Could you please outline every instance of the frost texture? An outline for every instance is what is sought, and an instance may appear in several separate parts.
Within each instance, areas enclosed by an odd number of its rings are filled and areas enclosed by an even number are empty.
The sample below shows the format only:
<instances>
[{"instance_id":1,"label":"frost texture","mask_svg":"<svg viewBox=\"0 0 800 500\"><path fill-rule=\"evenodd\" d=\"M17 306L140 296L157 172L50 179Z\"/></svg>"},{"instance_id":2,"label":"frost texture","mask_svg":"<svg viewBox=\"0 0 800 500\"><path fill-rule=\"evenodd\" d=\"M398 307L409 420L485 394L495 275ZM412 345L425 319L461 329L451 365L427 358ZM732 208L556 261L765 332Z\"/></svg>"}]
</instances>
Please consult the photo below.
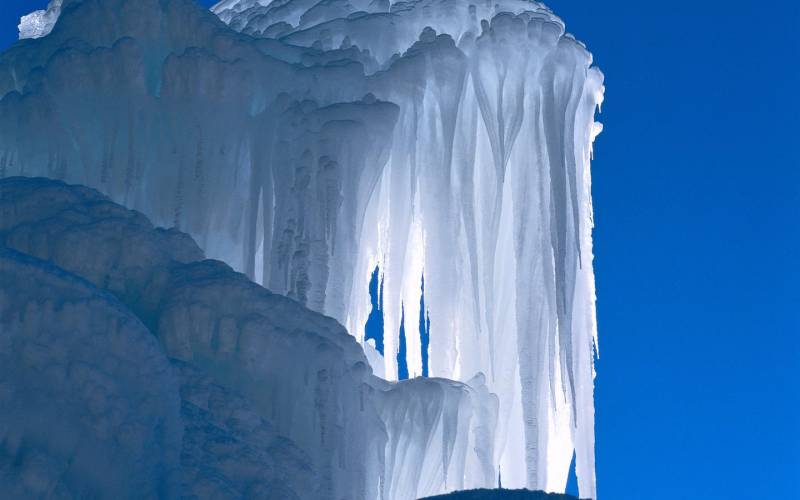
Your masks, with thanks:
<instances>
[{"instance_id":1,"label":"frost texture","mask_svg":"<svg viewBox=\"0 0 800 500\"><path fill-rule=\"evenodd\" d=\"M591 54L564 30L563 22L541 4L522 0L481 1L445 0L327 0L223 1L213 9L218 18L185 0L66 0L57 28L49 36L19 44L0 57L0 175L25 174L46 175L93 186L164 225L173 224L192 235L209 256L222 259L276 293L285 294L341 322L360 340L370 308L367 283L376 264L382 269L386 334L382 373L395 379L400 317L419 318L419 282L423 271L432 332L429 351L431 376L467 381L483 373L488 390L499 397L498 425L490 446L492 463L508 486L563 491L574 449L581 496L594 498L593 359L596 342L591 236L592 220L589 166L593 139L601 129L593 116L602 99L602 74L591 66ZM421 374L420 339L408 335L409 375ZM465 477L484 477L466 464Z\"/></svg>"},{"instance_id":2,"label":"frost texture","mask_svg":"<svg viewBox=\"0 0 800 500\"><path fill-rule=\"evenodd\" d=\"M202 260L202 253L187 234L153 227L142 214L125 209L91 189L50 180L15 177L0 180L0 341L9 357L0 369L1 422L0 477L7 489L24 497L55 490L66 496L107 496L123 498L256 498L272 500L362 498L410 500L463 486L465 463L484 474L468 480L467 485L483 483L494 470L486 445L492 441L498 404L479 376L465 384L436 378L391 383L373 376L359 344L334 320L308 310L294 300L269 292L218 261ZM62 436L85 435L93 455ZM93 467L111 463L105 476L92 477Z\"/></svg>"}]
</instances>

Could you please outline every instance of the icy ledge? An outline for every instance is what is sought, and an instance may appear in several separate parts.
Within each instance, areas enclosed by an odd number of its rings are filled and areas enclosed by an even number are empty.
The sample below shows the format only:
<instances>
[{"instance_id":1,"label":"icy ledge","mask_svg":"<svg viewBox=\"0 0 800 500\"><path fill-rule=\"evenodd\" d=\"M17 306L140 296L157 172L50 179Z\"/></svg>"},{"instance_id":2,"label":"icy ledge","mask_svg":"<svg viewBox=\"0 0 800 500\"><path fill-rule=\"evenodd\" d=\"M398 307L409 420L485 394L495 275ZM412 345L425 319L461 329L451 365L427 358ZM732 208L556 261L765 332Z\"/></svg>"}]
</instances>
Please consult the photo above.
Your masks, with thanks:
<instances>
[{"instance_id":1,"label":"icy ledge","mask_svg":"<svg viewBox=\"0 0 800 500\"><path fill-rule=\"evenodd\" d=\"M334 320L310 311L291 299L271 293L219 261L203 260L198 246L183 232L154 228L142 214L125 209L91 189L41 178L12 177L0 180L0 423L0 486L22 498L55 491L64 496L163 498L367 499L408 500L492 480L491 446L498 404L479 377L466 384L437 378L391 383L373 377L360 345ZM484 477L464 478L465 463L484 472Z\"/></svg>"}]
</instances>

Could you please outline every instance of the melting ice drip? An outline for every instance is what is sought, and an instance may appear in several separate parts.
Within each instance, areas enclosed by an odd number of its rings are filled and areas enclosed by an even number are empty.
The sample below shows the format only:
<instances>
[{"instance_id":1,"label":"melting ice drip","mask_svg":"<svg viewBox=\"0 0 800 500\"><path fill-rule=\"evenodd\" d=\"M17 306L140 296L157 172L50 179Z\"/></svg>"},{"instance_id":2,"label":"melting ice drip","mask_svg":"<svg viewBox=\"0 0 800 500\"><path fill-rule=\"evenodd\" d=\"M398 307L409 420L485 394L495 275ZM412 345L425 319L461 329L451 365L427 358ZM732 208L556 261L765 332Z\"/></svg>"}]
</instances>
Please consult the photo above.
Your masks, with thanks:
<instances>
[{"instance_id":1,"label":"melting ice drip","mask_svg":"<svg viewBox=\"0 0 800 500\"><path fill-rule=\"evenodd\" d=\"M39 173L94 186L161 223L173 223L192 234L211 256L224 259L277 293L284 293L342 322L361 341L371 306L367 284L376 265L381 268L385 332L398 332L401 318L420 317L420 276L425 275L425 298L431 324L429 375L465 381L481 372L500 401L499 422L491 448L505 485L563 491L574 449L580 496L595 497L593 380L596 337L591 231L590 160L593 140L602 128L593 119L603 95L602 76L585 47L565 32L563 22L541 4L523 0L421 0L397 2L386 0L224 0L211 10L238 34L208 16L182 11L184 0L138 2L136 12L153 11L138 22L131 2L66 0L62 19L51 35L5 53L0 61L0 96L10 92L0 103L0 174ZM83 8L127 12L115 35L83 29L77 21ZM382 356L365 348L376 372L397 379L399 338L386 334ZM421 337L407 335L408 371L411 377L422 374ZM77 37L100 49L56 51ZM36 20L20 37L45 34Z\"/></svg>"}]
</instances>

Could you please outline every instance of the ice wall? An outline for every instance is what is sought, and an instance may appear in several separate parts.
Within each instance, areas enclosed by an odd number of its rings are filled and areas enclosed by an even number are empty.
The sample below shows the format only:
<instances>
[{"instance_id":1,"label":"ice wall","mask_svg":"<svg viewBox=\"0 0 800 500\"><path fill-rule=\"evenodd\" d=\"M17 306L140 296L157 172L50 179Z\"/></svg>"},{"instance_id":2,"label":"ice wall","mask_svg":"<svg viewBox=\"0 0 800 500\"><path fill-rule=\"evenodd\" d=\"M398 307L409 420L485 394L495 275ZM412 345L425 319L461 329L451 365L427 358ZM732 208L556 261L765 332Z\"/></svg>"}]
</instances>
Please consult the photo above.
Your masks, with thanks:
<instances>
[{"instance_id":1,"label":"ice wall","mask_svg":"<svg viewBox=\"0 0 800 500\"><path fill-rule=\"evenodd\" d=\"M373 376L359 344L334 320L309 310L294 300L270 292L218 261L204 260L198 247L185 233L153 227L144 215L123 208L91 189L50 180L13 177L0 180L0 341L12 355L0 369L0 416L5 425L0 429L0 473L7 491L37 492L61 488L66 496L82 496L83 491L124 498L137 494L144 498L256 498L272 500L315 500L348 498L408 500L490 480L495 467L490 450L497 416L497 398L489 393L481 376L463 383L435 378L391 383ZM65 437L85 428L94 455ZM91 476L92 467L102 472L108 461L108 480ZM39 474L43 479L31 487L25 477ZM113 479L127 472L126 481Z\"/></svg>"},{"instance_id":2,"label":"ice wall","mask_svg":"<svg viewBox=\"0 0 800 500\"><path fill-rule=\"evenodd\" d=\"M112 297L81 279L41 260L0 247L0 431L0 487L5 498L84 497L107 498L133 498L132 491L140 498L174 497L178 492L178 468L181 434L176 384L170 375L169 363L146 328Z\"/></svg>"},{"instance_id":3,"label":"ice wall","mask_svg":"<svg viewBox=\"0 0 800 500\"><path fill-rule=\"evenodd\" d=\"M17 45L0 59L0 175L32 172L97 187L162 224L174 224L193 235L209 256L223 259L271 289L337 319L359 338L370 309L367 283L376 264L383 274L386 337L383 373L396 378L397 333L403 308L407 318L419 318L419 277L424 273L431 322L430 375L465 381L483 373L489 390L499 396L499 424L491 451L507 485L563 491L574 449L582 497L594 497L593 358L596 343L591 238L590 158L592 141L600 129L593 116L602 99L602 78L583 45L565 32L563 22L540 3L518 0L493 2L450 0L382 1L294 0L221 2L213 9L218 19L186 0L68 0L51 35ZM421 374L420 338L408 335L409 373Z\"/></svg>"}]
</instances>

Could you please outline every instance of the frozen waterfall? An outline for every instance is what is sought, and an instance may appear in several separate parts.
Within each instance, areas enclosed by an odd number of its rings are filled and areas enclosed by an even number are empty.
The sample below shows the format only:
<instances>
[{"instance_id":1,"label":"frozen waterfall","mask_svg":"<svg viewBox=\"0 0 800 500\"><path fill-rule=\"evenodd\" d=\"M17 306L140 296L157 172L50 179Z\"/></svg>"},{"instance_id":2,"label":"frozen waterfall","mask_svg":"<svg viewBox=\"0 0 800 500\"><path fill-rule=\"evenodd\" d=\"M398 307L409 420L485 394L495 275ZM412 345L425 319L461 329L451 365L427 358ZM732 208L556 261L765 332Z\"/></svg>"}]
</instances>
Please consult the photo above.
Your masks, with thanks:
<instances>
[{"instance_id":1,"label":"frozen waterfall","mask_svg":"<svg viewBox=\"0 0 800 500\"><path fill-rule=\"evenodd\" d=\"M524 0L223 0L208 13L187 0L67 0L50 35L22 42L0 56L0 175L45 175L95 187L162 224L175 225L192 235L209 256L222 259L272 290L340 321L361 342L370 307L368 284L375 266L381 268L385 320L384 356L366 347L375 372L396 379L399 318L419 318L421 275L431 324L429 375L465 382L479 376L499 399L497 427L487 446L506 486L563 491L574 452L581 497L595 497L593 380L596 345L590 162L593 140L602 128L593 118L603 96L603 77L585 47L566 32L563 22L541 3ZM422 374L420 337L407 335L410 376ZM40 36L50 31L28 24L20 38ZM476 465L467 463L460 474L477 478Z\"/></svg>"}]
</instances>

